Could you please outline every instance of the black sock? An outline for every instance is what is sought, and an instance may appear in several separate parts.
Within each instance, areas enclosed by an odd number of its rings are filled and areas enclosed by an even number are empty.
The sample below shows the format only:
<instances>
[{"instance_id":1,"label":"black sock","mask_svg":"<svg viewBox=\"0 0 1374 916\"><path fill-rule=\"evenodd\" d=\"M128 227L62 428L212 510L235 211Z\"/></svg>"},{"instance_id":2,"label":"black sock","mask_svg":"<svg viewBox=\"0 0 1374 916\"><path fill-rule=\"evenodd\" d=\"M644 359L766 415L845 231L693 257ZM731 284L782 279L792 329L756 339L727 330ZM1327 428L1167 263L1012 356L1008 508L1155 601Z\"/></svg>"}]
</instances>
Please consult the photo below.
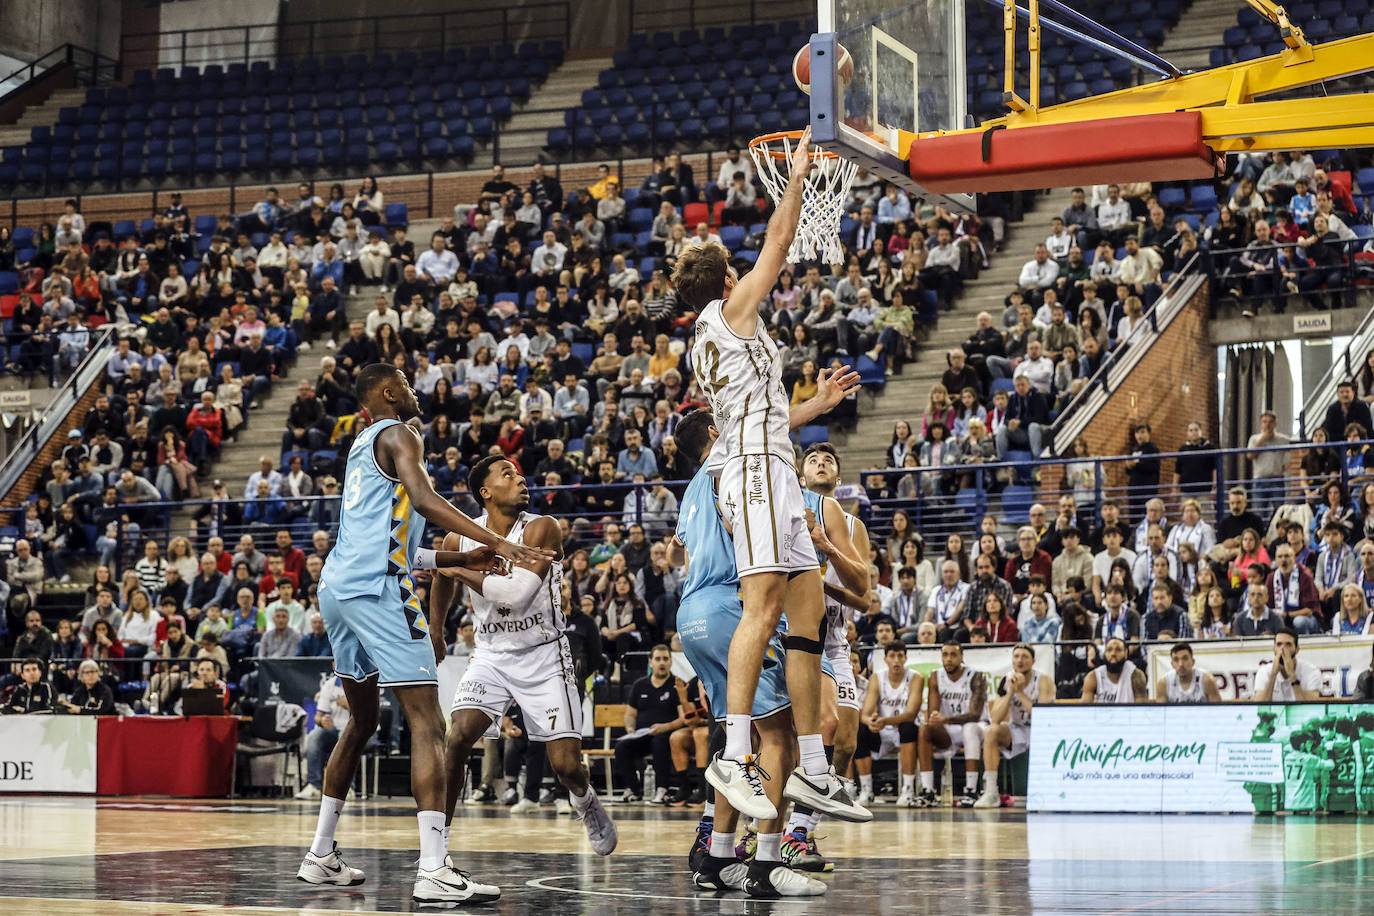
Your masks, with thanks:
<instances>
[{"instance_id":1,"label":"black sock","mask_svg":"<svg viewBox=\"0 0 1374 916\"><path fill-rule=\"evenodd\" d=\"M825 752L828 763L833 766L834 762L834 746L833 745L825 745Z\"/></svg>"}]
</instances>

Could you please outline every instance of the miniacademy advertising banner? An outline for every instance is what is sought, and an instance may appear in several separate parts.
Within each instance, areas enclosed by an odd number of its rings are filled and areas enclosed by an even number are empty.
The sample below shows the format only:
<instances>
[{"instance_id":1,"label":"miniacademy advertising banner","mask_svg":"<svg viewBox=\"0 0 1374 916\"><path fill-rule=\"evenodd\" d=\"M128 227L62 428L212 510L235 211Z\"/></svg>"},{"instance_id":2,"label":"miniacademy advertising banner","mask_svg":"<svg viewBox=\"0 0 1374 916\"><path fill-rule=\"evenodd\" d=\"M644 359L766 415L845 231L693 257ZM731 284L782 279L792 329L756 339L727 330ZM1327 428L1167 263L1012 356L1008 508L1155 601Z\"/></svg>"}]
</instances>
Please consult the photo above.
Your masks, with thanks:
<instances>
[{"instance_id":1,"label":"miniacademy advertising banner","mask_svg":"<svg viewBox=\"0 0 1374 916\"><path fill-rule=\"evenodd\" d=\"M1252 699L1254 693L1254 675L1261 662L1273 657L1273 637L1205 641L1189 641L1194 653L1196 667L1211 673L1215 679L1222 700ZM1320 668L1322 678L1320 692L1323 697L1352 697L1359 674L1370 668L1372 639L1368 637L1301 637L1299 644L1299 659ZM1157 681L1171 670L1169 644L1158 644L1149 649L1148 670L1150 696L1155 697Z\"/></svg>"},{"instance_id":2,"label":"miniacademy advertising banner","mask_svg":"<svg viewBox=\"0 0 1374 916\"><path fill-rule=\"evenodd\" d=\"M0 717L0 793L95 793L97 785L97 718L92 716L57 716L31 715Z\"/></svg>"},{"instance_id":3,"label":"miniacademy advertising banner","mask_svg":"<svg viewBox=\"0 0 1374 916\"><path fill-rule=\"evenodd\" d=\"M1035 708L1030 749L1028 811L1199 812L1347 812L1374 808L1374 703L1241 704L1216 705L1047 706Z\"/></svg>"}]
</instances>

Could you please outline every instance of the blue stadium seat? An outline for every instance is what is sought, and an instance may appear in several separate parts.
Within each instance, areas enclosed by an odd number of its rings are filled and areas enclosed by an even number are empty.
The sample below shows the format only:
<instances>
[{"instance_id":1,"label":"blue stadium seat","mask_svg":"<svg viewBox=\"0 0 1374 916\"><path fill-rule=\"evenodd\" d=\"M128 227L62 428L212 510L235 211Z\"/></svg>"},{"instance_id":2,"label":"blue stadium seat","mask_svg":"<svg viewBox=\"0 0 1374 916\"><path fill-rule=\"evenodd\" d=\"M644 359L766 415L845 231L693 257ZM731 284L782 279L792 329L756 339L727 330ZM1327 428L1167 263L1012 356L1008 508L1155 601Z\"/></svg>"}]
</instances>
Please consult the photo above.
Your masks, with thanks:
<instances>
[{"instance_id":1,"label":"blue stadium seat","mask_svg":"<svg viewBox=\"0 0 1374 916\"><path fill-rule=\"evenodd\" d=\"M803 426L800 431L799 439L801 448L805 450L811 446L819 443L828 442L828 428L824 425L813 424Z\"/></svg>"},{"instance_id":2,"label":"blue stadium seat","mask_svg":"<svg viewBox=\"0 0 1374 916\"><path fill-rule=\"evenodd\" d=\"M408 226L408 208L406 203L402 202L395 202L386 204L385 211L385 223L389 229Z\"/></svg>"},{"instance_id":3,"label":"blue stadium seat","mask_svg":"<svg viewBox=\"0 0 1374 916\"><path fill-rule=\"evenodd\" d=\"M1032 490L1029 486L1019 485L1010 485L1003 490L1001 495L1002 517L1006 523L1018 526L1027 523L1029 510L1034 501L1034 495ZM1012 452L1006 456L1010 459Z\"/></svg>"}]
</instances>

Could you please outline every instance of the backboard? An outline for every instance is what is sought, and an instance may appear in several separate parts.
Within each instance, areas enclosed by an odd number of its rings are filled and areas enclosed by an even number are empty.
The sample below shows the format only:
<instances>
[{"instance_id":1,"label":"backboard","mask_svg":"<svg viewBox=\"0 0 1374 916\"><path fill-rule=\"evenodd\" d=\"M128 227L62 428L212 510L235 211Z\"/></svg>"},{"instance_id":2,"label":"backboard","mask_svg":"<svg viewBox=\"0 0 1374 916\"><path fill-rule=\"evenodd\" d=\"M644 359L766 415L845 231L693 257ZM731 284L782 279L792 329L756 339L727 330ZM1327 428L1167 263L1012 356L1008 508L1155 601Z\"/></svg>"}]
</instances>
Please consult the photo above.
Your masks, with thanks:
<instances>
[{"instance_id":1,"label":"backboard","mask_svg":"<svg viewBox=\"0 0 1374 916\"><path fill-rule=\"evenodd\" d=\"M886 180L894 181L931 203L970 213L974 206L972 195L930 193L911 180L905 164L912 134L966 128L965 0L818 0L818 34L812 38L811 124L816 141L826 149L853 160ZM853 79L845 86L836 73L840 54L835 45L844 46L854 63Z\"/></svg>"}]
</instances>

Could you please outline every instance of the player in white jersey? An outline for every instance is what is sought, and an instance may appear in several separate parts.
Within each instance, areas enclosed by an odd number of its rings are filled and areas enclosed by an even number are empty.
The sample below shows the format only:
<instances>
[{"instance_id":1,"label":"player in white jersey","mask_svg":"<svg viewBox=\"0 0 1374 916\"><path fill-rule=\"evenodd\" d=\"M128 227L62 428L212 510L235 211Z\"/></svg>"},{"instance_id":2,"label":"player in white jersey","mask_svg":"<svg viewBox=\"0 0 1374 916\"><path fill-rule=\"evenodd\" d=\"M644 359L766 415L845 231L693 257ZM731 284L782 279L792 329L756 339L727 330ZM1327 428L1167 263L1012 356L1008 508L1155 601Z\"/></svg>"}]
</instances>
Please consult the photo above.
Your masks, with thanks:
<instances>
[{"instance_id":1,"label":"player in white jersey","mask_svg":"<svg viewBox=\"0 0 1374 916\"><path fill-rule=\"evenodd\" d=\"M1054 704L1056 694L1053 678L1034 669L1035 649L1028 644L1017 644L1012 651L1012 669L1003 680L998 695L989 704L990 723L984 737L983 759L985 787L972 807L981 808L998 808L1001 804L997 776L1001 758L1009 759L1026 752L1029 748L1032 706Z\"/></svg>"},{"instance_id":2,"label":"player in white jersey","mask_svg":"<svg viewBox=\"0 0 1374 916\"><path fill-rule=\"evenodd\" d=\"M921 791L916 800L916 807L931 807L938 803L934 788L933 757L937 750L963 750L966 763L965 789L957 804L963 807L971 806L978 796L978 771L984 731L983 719L986 705L987 681L982 672L976 672L964 665L962 645L952 640L942 647L940 668L929 678L926 721L920 728L918 738Z\"/></svg>"},{"instance_id":3,"label":"player in white jersey","mask_svg":"<svg viewBox=\"0 0 1374 916\"><path fill-rule=\"evenodd\" d=\"M405 375L389 364L377 363L362 368L353 385L366 423L349 453L336 545L322 571L319 589L320 607L351 714L326 767L316 835L296 877L316 885L354 885L364 881L363 873L342 863L333 836L363 748L377 728L380 686L391 686L412 731L411 783L417 806L421 856L412 898L421 903L483 902L499 899L499 888L472 881L468 875L451 867L446 851L444 824L444 745L442 713L437 702L437 665L444 655L442 627L429 628L413 588L410 570L468 566L473 575L492 568L496 556L521 562L548 561L554 553L509 542L461 513L435 492L424 466L421 436L409 423L420 415L418 400ZM473 538L472 552L436 551L418 547L425 520Z\"/></svg>"},{"instance_id":4,"label":"player in white jersey","mask_svg":"<svg viewBox=\"0 0 1374 916\"><path fill-rule=\"evenodd\" d=\"M457 595L455 580L470 591L476 648L454 695L447 744L448 785L447 816L449 823L462 790L471 748L514 702L520 707L530 740L544 743L549 762L557 778L568 788L574 816L582 820L594 852L608 856L617 845L617 829L596 795L581 760L582 713L561 603L562 563L561 532L555 518L528 514L529 498L526 481L513 463L499 455L482 458L469 474L469 491L486 513L477 521L500 536L554 552L555 558L514 564L507 575L459 570L435 578L431 594L431 610L440 628ZM449 534L444 546L465 547L469 540Z\"/></svg>"},{"instance_id":5,"label":"player in white jersey","mask_svg":"<svg viewBox=\"0 0 1374 916\"><path fill-rule=\"evenodd\" d=\"M915 807L915 786L918 757L917 751L919 719L925 681L922 675L907 668L907 648L900 640L893 640L884 646L885 670L875 672L868 682L862 713L863 728L859 737L859 755L855 758L856 768L862 764L870 781L872 759L897 752L899 756L900 790L897 805L901 807Z\"/></svg>"},{"instance_id":6,"label":"player in white jersey","mask_svg":"<svg viewBox=\"0 0 1374 916\"><path fill-rule=\"evenodd\" d=\"M799 140L793 156L789 182L769 222L764 245L752 270L741 279L729 264L729 253L718 243L692 247L678 256L672 281L685 307L697 313L692 372L709 399L720 435L706 466L718 480L717 495L723 518L731 530L741 583L743 618L732 639L728 671L725 751L707 768L707 780L741 812L765 820L778 815L753 771L750 713L766 649L787 606L786 673L799 743L800 764L788 779L786 795L794 801L846 820L869 820L872 814L854 804L825 758L820 709L822 593L818 558L807 529L788 433L791 410L781 382L780 356L756 310L776 281L796 231L806 176L812 165L809 127Z\"/></svg>"},{"instance_id":7,"label":"player in white jersey","mask_svg":"<svg viewBox=\"0 0 1374 916\"><path fill-rule=\"evenodd\" d=\"M1147 691L1148 687L1145 672L1137 668L1133 662L1128 661L1126 643L1119 636L1108 639L1103 649L1105 663L1089 672L1085 678L1079 703L1088 704L1127 704L1148 702Z\"/></svg>"},{"instance_id":8,"label":"player in white jersey","mask_svg":"<svg viewBox=\"0 0 1374 916\"><path fill-rule=\"evenodd\" d=\"M1214 678L1209 672L1195 667L1193 651L1188 642L1177 642L1171 647L1170 656L1172 670L1157 681L1156 702L1172 704L1189 704L1216 703L1222 701Z\"/></svg>"}]
</instances>

